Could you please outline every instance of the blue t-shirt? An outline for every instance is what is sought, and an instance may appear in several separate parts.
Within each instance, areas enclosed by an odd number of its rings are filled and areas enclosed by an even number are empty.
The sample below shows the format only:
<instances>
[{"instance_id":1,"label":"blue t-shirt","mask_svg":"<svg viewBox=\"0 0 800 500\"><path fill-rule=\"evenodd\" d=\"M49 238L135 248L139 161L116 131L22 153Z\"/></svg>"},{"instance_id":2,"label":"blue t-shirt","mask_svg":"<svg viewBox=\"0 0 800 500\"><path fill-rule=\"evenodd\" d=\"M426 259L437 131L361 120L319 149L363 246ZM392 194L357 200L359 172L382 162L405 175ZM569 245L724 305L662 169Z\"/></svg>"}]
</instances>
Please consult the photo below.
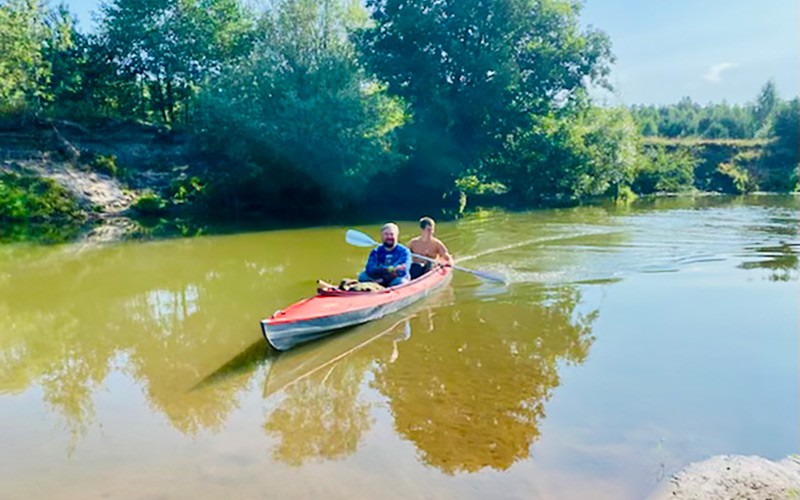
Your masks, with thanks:
<instances>
[{"instance_id":1,"label":"blue t-shirt","mask_svg":"<svg viewBox=\"0 0 800 500\"><path fill-rule=\"evenodd\" d=\"M403 245L398 243L392 250L388 250L384 245L379 246L371 251L367 262L365 271L371 278L376 279L385 277L387 267L397 267L404 264L405 269L396 271L397 277L405 279L408 275L412 261L411 253L409 249Z\"/></svg>"}]
</instances>

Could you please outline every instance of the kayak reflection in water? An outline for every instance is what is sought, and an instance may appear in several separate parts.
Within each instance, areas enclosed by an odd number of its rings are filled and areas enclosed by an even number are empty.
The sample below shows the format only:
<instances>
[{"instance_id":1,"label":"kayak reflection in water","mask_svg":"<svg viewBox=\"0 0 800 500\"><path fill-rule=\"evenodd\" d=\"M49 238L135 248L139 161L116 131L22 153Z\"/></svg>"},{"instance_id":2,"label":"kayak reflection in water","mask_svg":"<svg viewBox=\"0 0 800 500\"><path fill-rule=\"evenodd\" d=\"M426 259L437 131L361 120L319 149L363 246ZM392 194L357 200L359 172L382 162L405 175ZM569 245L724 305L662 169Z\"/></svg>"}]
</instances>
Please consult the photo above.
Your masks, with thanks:
<instances>
[{"instance_id":1,"label":"kayak reflection in water","mask_svg":"<svg viewBox=\"0 0 800 500\"><path fill-rule=\"evenodd\" d=\"M435 230L435 221L429 217L422 217L419 222L420 226L420 236L413 238L409 243L409 248L412 253L435 259L446 265L453 265L452 257L443 242L434 236ZM411 279L415 279L429 271L432 266L432 262L414 258L410 271Z\"/></svg>"},{"instance_id":2,"label":"kayak reflection in water","mask_svg":"<svg viewBox=\"0 0 800 500\"><path fill-rule=\"evenodd\" d=\"M382 245L372 250L369 256L365 269L359 276L359 281L364 282L369 281L379 283L385 286L396 286L408 282L410 278L409 269L411 265L411 253L407 247L398 243L399 237L399 227L393 223L387 223L381 229L381 235Z\"/></svg>"}]
</instances>

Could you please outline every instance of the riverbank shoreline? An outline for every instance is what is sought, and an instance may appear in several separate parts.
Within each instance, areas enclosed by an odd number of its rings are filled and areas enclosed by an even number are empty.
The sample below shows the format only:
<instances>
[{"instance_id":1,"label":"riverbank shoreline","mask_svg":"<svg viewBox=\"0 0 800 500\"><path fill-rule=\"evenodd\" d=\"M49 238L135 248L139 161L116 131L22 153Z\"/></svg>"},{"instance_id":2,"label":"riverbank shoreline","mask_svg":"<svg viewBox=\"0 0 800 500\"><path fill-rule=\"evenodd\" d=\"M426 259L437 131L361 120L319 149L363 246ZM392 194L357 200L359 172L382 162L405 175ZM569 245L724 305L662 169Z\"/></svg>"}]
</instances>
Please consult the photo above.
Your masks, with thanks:
<instances>
[{"instance_id":1,"label":"riverbank shoreline","mask_svg":"<svg viewBox=\"0 0 800 500\"><path fill-rule=\"evenodd\" d=\"M706 460L690 464L671 476L671 478L650 495L649 500L723 500L731 499L771 500L800 498L800 456L793 455L779 461L773 461L757 456L729 455L717 455Z\"/></svg>"},{"instance_id":2,"label":"riverbank shoreline","mask_svg":"<svg viewBox=\"0 0 800 500\"><path fill-rule=\"evenodd\" d=\"M209 166L199 153L191 134L145 123L109 121L91 128L67 121L41 120L23 124L0 126L0 178L11 175L31 181L41 179L55 183L70 194L78 216L66 219L61 215L5 220L0 206L0 240L28 239L25 235L42 233L40 229L10 229L12 225L34 225L59 227L59 233L69 235L59 241L112 242L130 239L196 234L212 224L239 224L275 227L293 227L358 221L372 222L378 217L393 219L429 215L445 220L462 216L467 195L460 209L452 207L399 207L393 212L358 205L336 213L311 208L308 213L254 214L244 209L236 213L220 212L206 196L211 183ZM589 198L581 200L550 199L533 206L512 197L494 194L482 195L470 194L467 212L495 207L515 211L615 204L610 198ZM633 198L643 202L665 198L736 196L732 194L694 189L638 195L621 203L631 203ZM690 146L703 149L710 145L733 150L706 160L709 169L737 152L740 142L698 141ZM765 141L744 141L742 147L755 148L764 147ZM778 193L756 192L747 194L768 196ZM61 230L64 225L70 225L69 231Z\"/></svg>"}]
</instances>

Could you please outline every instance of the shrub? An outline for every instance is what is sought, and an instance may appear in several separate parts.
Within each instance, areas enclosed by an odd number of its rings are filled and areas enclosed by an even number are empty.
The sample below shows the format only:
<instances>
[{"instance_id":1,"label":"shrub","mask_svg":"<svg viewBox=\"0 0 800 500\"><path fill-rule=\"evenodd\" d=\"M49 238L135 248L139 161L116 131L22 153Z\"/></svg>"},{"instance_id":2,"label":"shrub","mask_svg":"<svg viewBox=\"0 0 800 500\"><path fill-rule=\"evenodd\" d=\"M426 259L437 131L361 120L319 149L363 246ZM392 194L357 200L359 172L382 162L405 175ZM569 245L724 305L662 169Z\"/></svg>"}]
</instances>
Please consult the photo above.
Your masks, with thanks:
<instances>
[{"instance_id":1,"label":"shrub","mask_svg":"<svg viewBox=\"0 0 800 500\"><path fill-rule=\"evenodd\" d=\"M90 164L92 170L96 172L108 175L112 177L117 177L119 170L117 164L117 157L113 155L106 156L104 155L96 155L92 160Z\"/></svg>"},{"instance_id":2,"label":"shrub","mask_svg":"<svg viewBox=\"0 0 800 500\"><path fill-rule=\"evenodd\" d=\"M167 194L173 204L181 204L193 202L203 194L207 185L199 177L194 176L190 177L184 177L176 179L172 182L168 190Z\"/></svg>"},{"instance_id":3,"label":"shrub","mask_svg":"<svg viewBox=\"0 0 800 500\"><path fill-rule=\"evenodd\" d=\"M156 215L161 213L166 209L167 203L158 194L151 192L146 192L134 203L133 208L144 215Z\"/></svg>"},{"instance_id":4,"label":"shrub","mask_svg":"<svg viewBox=\"0 0 800 500\"><path fill-rule=\"evenodd\" d=\"M51 179L29 176L19 175L12 173L0 174L0 220L17 221L41 221L47 219L78 219L82 217L82 213L74 196L67 190Z\"/></svg>"},{"instance_id":5,"label":"shrub","mask_svg":"<svg viewBox=\"0 0 800 500\"><path fill-rule=\"evenodd\" d=\"M709 186L711 190L724 193L735 194L741 194L750 190L751 183L748 173L739 167L734 163L722 163L718 165L716 170L711 178Z\"/></svg>"},{"instance_id":6,"label":"shrub","mask_svg":"<svg viewBox=\"0 0 800 500\"><path fill-rule=\"evenodd\" d=\"M645 154L636 173L632 186L633 190L638 193L647 194L659 192L668 192L672 193L692 190L694 181L694 171L697 161L689 151L683 148L679 148L672 152L668 152L663 146L657 146Z\"/></svg>"}]
</instances>

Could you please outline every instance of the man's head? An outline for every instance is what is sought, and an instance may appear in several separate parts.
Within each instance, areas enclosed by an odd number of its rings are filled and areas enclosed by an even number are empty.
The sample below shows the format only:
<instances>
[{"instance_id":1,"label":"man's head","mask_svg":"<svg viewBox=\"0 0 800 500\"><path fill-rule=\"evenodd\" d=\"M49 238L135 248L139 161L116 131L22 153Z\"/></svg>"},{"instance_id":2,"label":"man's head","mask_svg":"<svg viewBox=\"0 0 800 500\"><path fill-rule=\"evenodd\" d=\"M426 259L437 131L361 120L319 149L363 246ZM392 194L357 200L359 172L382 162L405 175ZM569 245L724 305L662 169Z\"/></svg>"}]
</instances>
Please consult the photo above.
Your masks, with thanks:
<instances>
[{"instance_id":1,"label":"man's head","mask_svg":"<svg viewBox=\"0 0 800 500\"><path fill-rule=\"evenodd\" d=\"M422 217L419 222L420 223L421 233L426 236L430 237L434 235L435 229L435 222L432 218L428 217Z\"/></svg>"},{"instance_id":2,"label":"man's head","mask_svg":"<svg viewBox=\"0 0 800 500\"><path fill-rule=\"evenodd\" d=\"M397 225L393 223L386 223L381 229L381 237L383 245L389 250L393 249L396 245L398 240L399 234L399 229Z\"/></svg>"}]
</instances>

